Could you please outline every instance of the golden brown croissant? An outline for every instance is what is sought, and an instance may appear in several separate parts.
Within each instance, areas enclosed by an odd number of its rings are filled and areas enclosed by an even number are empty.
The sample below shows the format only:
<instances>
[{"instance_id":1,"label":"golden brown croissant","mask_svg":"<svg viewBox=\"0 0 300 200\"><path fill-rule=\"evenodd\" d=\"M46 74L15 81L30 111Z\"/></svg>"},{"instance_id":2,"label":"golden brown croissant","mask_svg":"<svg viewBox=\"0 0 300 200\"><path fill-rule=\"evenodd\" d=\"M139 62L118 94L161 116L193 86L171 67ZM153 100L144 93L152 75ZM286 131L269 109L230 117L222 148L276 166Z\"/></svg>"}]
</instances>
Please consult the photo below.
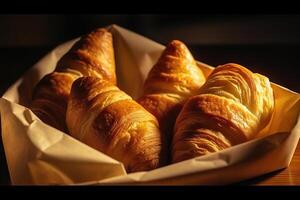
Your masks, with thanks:
<instances>
[{"instance_id":1,"label":"golden brown croissant","mask_svg":"<svg viewBox=\"0 0 300 200\"><path fill-rule=\"evenodd\" d=\"M183 101L188 97L194 94L205 82L205 78L201 70L197 65L192 55L186 46L181 42L177 40L174 40L169 43L156 64L154 66L149 73L144 85L144 94L138 101L141 105L155 116L159 120L161 132L164 136L166 141L170 141L174 124L177 116L183 104Z\"/></svg>"},{"instance_id":2,"label":"golden brown croissant","mask_svg":"<svg viewBox=\"0 0 300 200\"><path fill-rule=\"evenodd\" d=\"M158 167L161 162L161 137L158 123L155 117L147 111L130 97L116 86L109 82L95 77L81 77L73 83L67 109L66 121L71 135L86 144L122 162L128 172L132 172L150 170Z\"/></svg>"},{"instance_id":3,"label":"golden brown croissant","mask_svg":"<svg viewBox=\"0 0 300 200\"><path fill-rule=\"evenodd\" d=\"M55 71L45 76L36 86L33 95L31 109L42 121L60 130L67 132L65 121L65 118L68 98L73 81L82 76L96 76L110 81L115 84L116 83L115 66L112 34L105 29L100 28L84 36L77 42L73 46L58 62Z\"/></svg>"},{"instance_id":4,"label":"golden brown croissant","mask_svg":"<svg viewBox=\"0 0 300 200\"><path fill-rule=\"evenodd\" d=\"M273 112L274 104L273 90L268 79L260 74L253 73L247 69L237 64L230 63L218 67L210 74L206 82L200 90L200 94L190 98L185 104L177 118L174 131L174 135L172 143L172 161L177 162L206 154L212 152L216 152L226 148L252 139L269 121Z\"/></svg>"}]
</instances>

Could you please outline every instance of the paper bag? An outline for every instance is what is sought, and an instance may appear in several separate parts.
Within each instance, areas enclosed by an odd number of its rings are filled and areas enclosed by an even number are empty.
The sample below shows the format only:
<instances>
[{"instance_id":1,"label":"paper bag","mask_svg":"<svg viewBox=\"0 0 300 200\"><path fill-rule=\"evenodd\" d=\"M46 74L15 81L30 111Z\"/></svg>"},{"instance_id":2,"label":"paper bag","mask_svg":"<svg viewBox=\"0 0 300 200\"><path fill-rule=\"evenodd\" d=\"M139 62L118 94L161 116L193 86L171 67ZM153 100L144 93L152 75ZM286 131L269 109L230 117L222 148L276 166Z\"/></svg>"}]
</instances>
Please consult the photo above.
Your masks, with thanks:
<instances>
[{"instance_id":1,"label":"paper bag","mask_svg":"<svg viewBox=\"0 0 300 200\"><path fill-rule=\"evenodd\" d=\"M27 107L30 102L32 91L37 82L46 74L54 70L56 63L70 48L78 39L74 39L57 47L43 58L6 91L0 101L2 137L12 184L142 184L227 184L251 178L289 166L300 136L300 122L299 118L300 104L300 95L294 92L273 83L272 84L275 96L275 111L270 122L266 128L260 132L257 139L214 153L170 165L150 171L127 174L124 168L123 164L100 152L95 150L66 134L40 121ZM164 46L116 25L108 27L113 33L118 82L119 87L135 99L141 96L143 84L151 67L155 64L164 48ZM199 66L207 77L214 68L198 61Z\"/></svg>"}]
</instances>

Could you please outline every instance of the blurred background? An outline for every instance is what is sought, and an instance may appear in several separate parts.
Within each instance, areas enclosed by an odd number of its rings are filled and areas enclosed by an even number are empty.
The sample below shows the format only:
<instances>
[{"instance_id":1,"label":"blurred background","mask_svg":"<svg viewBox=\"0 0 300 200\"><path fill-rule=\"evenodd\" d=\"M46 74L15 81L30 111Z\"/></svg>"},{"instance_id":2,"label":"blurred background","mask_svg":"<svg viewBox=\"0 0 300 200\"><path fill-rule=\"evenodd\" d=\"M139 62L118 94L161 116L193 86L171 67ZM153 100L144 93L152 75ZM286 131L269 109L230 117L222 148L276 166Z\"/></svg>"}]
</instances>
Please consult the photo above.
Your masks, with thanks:
<instances>
[{"instance_id":1,"label":"blurred background","mask_svg":"<svg viewBox=\"0 0 300 200\"><path fill-rule=\"evenodd\" d=\"M165 43L174 38L181 39L190 44L204 45L245 44L300 44L300 15L2 15L0 18L1 35L0 40L0 47L41 46L58 44L66 40L76 37L93 29L111 24L117 24L137 32L161 43Z\"/></svg>"},{"instance_id":2,"label":"blurred background","mask_svg":"<svg viewBox=\"0 0 300 200\"><path fill-rule=\"evenodd\" d=\"M230 62L235 62L245 66L254 71L268 76L270 80L297 92L300 92L300 86L299 82L300 72L299 60L300 56L300 15L0 15L0 92L1 96L6 90L13 83L27 70L49 51L61 43L79 36L99 27L116 24L136 32L160 43L165 44L173 39L179 39L186 43L196 59L213 66ZM0 184L9 184L9 177L2 145L0 139Z\"/></svg>"},{"instance_id":3,"label":"blurred background","mask_svg":"<svg viewBox=\"0 0 300 200\"><path fill-rule=\"evenodd\" d=\"M218 15L206 14L204 15L0 15L0 57L1 61L0 65L2 70L1 76L5 76L2 80L0 86L0 92L2 92L41 57L53 48L61 43L79 36L88 32L98 27L106 26L112 24L117 24L147 37L160 43L165 44L173 39L179 39L186 43L191 50L195 58L198 60L214 66L228 62L236 62L250 68L251 69L269 76L271 80L289 88L293 90L299 91L299 85L298 78L300 74L299 72L298 59L300 56L300 15L263 15L259 14L253 15L238 15L234 14Z\"/></svg>"}]
</instances>

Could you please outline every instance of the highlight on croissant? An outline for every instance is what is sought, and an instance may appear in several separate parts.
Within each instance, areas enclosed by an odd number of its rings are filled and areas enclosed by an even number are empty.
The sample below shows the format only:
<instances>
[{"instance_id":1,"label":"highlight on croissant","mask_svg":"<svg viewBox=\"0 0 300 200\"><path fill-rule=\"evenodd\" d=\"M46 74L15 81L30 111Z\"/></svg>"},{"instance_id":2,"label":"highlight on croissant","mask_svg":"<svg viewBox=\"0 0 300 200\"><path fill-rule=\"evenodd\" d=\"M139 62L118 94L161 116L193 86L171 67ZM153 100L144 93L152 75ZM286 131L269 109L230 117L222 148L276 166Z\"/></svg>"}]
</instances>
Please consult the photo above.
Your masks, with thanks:
<instances>
[{"instance_id":1,"label":"highlight on croissant","mask_svg":"<svg viewBox=\"0 0 300 200\"><path fill-rule=\"evenodd\" d=\"M44 76L35 87L30 108L42 121L70 135L93 148L102 152L123 163L128 172L146 171L170 164L219 151L252 139L269 123L274 107L274 98L272 88L267 77L253 72L238 64L230 63L216 67L207 78L197 64L192 54L183 42L176 40L171 41L166 47L157 62L150 71L145 81L143 89L143 95L135 101L127 94L116 86L117 81L113 42L113 36L107 29L99 28L83 36L72 47L58 62L54 71Z\"/></svg>"}]
</instances>

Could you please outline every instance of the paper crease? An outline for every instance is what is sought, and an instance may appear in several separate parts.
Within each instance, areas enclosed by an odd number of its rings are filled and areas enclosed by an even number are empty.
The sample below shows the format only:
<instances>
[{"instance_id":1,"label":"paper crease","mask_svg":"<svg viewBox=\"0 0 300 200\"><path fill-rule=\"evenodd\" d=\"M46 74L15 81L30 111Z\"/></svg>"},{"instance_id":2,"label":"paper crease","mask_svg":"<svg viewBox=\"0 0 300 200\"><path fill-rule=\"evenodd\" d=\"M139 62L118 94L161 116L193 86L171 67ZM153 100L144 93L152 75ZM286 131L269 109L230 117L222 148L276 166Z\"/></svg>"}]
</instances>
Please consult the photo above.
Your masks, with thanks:
<instances>
[{"instance_id":1,"label":"paper crease","mask_svg":"<svg viewBox=\"0 0 300 200\"><path fill-rule=\"evenodd\" d=\"M46 74L53 70L58 59L80 38L76 38L58 46L45 56L30 69L6 91L0 101L2 137L5 153L11 178L13 184L70 184L81 185L98 184L102 185L119 184L158 184L162 185L195 184L228 184L251 178L289 166L300 136L300 95L279 85L272 83L275 96L275 109L271 121L265 129L258 134L258 138L242 144L215 153L159 168L152 171L126 174L123 164L106 155L91 148L70 136L43 123L27 107L35 84ZM141 96L145 78L165 47L158 43L116 25L108 26L113 33L118 82L119 87L135 99ZM198 65L203 71L206 77L211 73L213 67L198 61Z\"/></svg>"}]
</instances>

